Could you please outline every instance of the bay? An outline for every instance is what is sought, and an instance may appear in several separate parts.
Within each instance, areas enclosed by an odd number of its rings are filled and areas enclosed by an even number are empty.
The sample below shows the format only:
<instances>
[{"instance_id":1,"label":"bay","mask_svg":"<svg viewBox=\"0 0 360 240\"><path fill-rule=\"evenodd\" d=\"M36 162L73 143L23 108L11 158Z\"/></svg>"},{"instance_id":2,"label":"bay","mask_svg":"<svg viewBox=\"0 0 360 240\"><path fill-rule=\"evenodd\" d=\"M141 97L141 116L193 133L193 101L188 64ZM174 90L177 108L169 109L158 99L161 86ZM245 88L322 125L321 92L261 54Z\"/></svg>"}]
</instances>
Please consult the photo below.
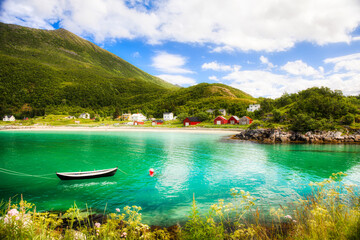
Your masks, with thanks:
<instances>
[{"instance_id":1,"label":"bay","mask_svg":"<svg viewBox=\"0 0 360 240\"><path fill-rule=\"evenodd\" d=\"M194 194L200 211L205 212L220 199L231 201L230 189L234 187L250 192L257 199L256 204L264 209L290 203L311 193L309 182L321 181L334 173L342 171L346 173L345 182L360 186L360 145L316 145L296 144L270 145L230 140L228 134L220 133L164 132L135 131L113 132L96 132L88 131L70 132L2 131L0 135L0 168L36 176L25 176L13 175L4 170L0 170L0 199L7 201L10 197L19 199L22 193L25 200L36 204L37 210L66 210L74 204L81 208L87 207L99 212L107 211L114 212L116 208L135 205L141 206L144 222L150 224L167 226L184 221L189 213ZM111 168L117 166L121 169L114 177L72 181L61 181L56 177L55 172L80 171ZM148 171L152 167L155 171L155 176L150 178Z\"/></svg>"}]
</instances>

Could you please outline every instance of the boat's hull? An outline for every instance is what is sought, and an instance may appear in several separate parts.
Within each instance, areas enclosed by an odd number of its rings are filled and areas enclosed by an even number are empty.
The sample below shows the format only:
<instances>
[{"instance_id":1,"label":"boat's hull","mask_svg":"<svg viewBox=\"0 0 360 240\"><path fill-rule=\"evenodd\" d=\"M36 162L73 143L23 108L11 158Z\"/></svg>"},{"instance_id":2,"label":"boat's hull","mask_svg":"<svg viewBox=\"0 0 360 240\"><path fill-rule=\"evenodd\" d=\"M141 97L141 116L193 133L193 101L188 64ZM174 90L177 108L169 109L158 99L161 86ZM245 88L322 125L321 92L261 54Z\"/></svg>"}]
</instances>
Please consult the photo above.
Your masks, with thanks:
<instances>
[{"instance_id":1,"label":"boat's hull","mask_svg":"<svg viewBox=\"0 0 360 240\"><path fill-rule=\"evenodd\" d=\"M62 180L72 180L89 179L98 178L114 176L118 168L114 168L114 169L105 170L86 172L68 173L56 173L57 176Z\"/></svg>"}]
</instances>

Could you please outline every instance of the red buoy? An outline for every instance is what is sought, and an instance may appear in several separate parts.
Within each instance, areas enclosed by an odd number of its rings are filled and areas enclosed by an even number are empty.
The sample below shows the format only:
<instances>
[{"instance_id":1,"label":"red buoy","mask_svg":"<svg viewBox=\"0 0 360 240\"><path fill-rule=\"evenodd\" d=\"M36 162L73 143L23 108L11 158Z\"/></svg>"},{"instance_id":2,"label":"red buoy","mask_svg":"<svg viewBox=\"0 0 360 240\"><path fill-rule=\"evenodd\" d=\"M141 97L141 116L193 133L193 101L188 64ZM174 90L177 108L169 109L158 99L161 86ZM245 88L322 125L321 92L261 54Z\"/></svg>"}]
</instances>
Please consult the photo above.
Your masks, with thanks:
<instances>
[{"instance_id":1,"label":"red buoy","mask_svg":"<svg viewBox=\"0 0 360 240\"><path fill-rule=\"evenodd\" d=\"M154 175L154 170L155 169L151 168L149 170L149 174L152 178Z\"/></svg>"}]
</instances>

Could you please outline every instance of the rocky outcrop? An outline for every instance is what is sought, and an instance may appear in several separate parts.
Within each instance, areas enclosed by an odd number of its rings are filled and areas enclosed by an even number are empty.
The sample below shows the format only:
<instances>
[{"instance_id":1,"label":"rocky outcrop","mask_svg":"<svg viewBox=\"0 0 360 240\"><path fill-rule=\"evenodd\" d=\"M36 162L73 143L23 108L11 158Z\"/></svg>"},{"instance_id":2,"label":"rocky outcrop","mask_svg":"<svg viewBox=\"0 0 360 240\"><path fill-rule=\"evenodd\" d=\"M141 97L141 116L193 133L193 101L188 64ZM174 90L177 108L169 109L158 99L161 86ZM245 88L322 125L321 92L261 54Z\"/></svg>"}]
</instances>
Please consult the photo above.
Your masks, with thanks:
<instances>
[{"instance_id":1,"label":"rocky outcrop","mask_svg":"<svg viewBox=\"0 0 360 240\"><path fill-rule=\"evenodd\" d=\"M288 131L283 131L279 129L255 129L251 130L249 129L243 131L233 137L236 139L255 141L266 143L356 143L360 144L360 130L352 134L344 134L338 131L322 131L308 132L304 134L296 132Z\"/></svg>"}]
</instances>

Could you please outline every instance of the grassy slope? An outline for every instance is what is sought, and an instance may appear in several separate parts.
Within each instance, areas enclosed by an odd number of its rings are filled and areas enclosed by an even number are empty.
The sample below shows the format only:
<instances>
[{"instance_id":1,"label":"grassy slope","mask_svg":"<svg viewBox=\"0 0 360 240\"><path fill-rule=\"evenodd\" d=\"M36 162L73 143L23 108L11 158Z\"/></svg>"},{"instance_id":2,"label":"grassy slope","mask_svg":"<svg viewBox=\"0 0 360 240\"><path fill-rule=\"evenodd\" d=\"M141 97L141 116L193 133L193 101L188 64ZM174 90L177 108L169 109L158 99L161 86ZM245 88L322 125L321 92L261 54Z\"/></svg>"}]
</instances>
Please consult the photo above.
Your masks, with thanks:
<instances>
[{"instance_id":1,"label":"grassy slope","mask_svg":"<svg viewBox=\"0 0 360 240\"><path fill-rule=\"evenodd\" d=\"M242 109L244 110L251 103L256 102L256 99L242 91L223 84L214 84L202 83L197 85L186 88L183 88L171 93L166 94L161 98L152 102L148 103L145 107L152 109L156 106L163 111L160 112L168 111L172 111L178 114L182 112L190 112L189 109L195 109L195 112L200 110L204 111L210 108L217 109L223 108L234 113Z\"/></svg>"},{"instance_id":2,"label":"grassy slope","mask_svg":"<svg viewBox=\"0 0 360 240\"><path fill-rule=\"evenodd\" d=\"M187 112L186 110L195 108L199 109L220 108L237 110L244 109L246 104L253 103L255 99L240 90L221 84L211 84L203 83L187 88L179 88L144 72L111 53L63 29L48 31L0 23L0 86L0 114L20 112L27 102L31 108L39 109L51 106L70 106L70 108L79 107L93 109L102 109L106 107L113 109L116 107L123 111L140 109L153 115L161 115L163 111Z\"/></svg>"},{"instance_id":3,"label":"grassy slope","mask_svg":"<svg viewBox=\"0 0 360 240\"><path fill-rule=\"evenodd\" d=\"M65 103L85 107L95 107L99 106L135 104L152 100L155 93L162 94L178 88L177 87L144 72L111 53L63 29L51 31L34 29L0 23L0 78L0 92L4 93L0 98L0 103L11 108L19 108L25 103L29 103L34 107L44 107L50 104L60 104Z\"/></svg>"}]
</instances>

